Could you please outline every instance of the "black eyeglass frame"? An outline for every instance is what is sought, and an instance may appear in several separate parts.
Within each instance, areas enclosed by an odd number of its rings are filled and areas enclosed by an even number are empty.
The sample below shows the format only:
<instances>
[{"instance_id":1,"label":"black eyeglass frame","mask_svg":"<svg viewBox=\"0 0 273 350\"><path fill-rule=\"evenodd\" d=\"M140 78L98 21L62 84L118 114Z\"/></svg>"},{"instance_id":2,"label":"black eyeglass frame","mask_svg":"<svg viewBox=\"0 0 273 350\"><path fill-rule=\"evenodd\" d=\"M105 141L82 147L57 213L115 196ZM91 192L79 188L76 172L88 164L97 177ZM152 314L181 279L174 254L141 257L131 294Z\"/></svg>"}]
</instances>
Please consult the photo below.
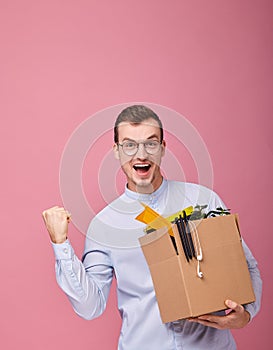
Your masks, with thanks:
<instances>
[{"instance_id":1,"label":"black eyeglass frame","mask_svg":"<svg viewBox=\"0 0 273 350\"><path fill-rule=\"evenodd\" d=\"M132 140L127 140L121 144L120 143L116 143L117 145L121 147L125 155L129 156L133 156L138 152L140 143L141 144L143 144L144 148L147 153L147 154L154 155L158 153L160 149L160 147L158 146L162 145L162 141L155 140L151 139L152 140L147 139L147 140L139 142ZM132 153L129 152L129 154L124 150L123 146L128 143L132 143L136 145L135 151ZM147 149L147 144L151 143L152 142L157 144L156 149L157 150L151 152L151 150Z\"/></svg>"}]
</instances>

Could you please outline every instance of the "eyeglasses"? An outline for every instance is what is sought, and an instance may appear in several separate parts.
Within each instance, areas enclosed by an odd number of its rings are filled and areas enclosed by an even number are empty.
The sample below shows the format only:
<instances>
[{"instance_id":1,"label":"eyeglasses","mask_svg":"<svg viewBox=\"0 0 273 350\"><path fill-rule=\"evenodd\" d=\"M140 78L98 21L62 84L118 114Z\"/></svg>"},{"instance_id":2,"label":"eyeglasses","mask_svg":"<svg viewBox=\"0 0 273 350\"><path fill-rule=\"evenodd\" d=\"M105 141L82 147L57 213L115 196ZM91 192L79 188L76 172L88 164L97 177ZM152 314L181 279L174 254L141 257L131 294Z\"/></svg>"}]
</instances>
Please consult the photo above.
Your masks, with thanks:
<instances>
[{"instance_id":1,"label":"eyeglasses","mask_svg":"<svg viewBox=\"0 0 273 350\"><path fill-rule=\"evenodd\" d=\"M160 151L160 145L163 143L156 140L147 140L142 142L138 142L129 140L127 141L126 141L121 144L118 143L118 146L122 147L124 153L129 156L132 156L136 154L139 148L139 144L143 144L144 148L147 153L153 155Z\"/></svg>"}]
</instances>

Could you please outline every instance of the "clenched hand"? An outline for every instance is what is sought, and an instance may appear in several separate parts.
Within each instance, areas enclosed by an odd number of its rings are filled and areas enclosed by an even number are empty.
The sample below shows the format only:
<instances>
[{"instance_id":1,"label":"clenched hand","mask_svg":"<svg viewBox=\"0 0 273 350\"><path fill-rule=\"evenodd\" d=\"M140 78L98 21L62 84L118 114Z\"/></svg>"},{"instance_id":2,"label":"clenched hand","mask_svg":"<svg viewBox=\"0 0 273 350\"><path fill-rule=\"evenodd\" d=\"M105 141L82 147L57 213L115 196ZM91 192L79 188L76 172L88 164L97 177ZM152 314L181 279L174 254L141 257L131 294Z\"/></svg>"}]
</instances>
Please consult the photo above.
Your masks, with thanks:
<instances>
[{"instance_id":1,"label":"clenched hand","mask_svg":"<svg viewBox=\"0 0 273 350\"><path fill-rule=\"evenodd\" d=\"M68 227L69 220L71 215L64 208L56 206L53 207L48 209L44 211L43 211L42 215L47 229L49 233L51 241L55 243L62 243L67 239Z\"/></svg>"}]
</instances>

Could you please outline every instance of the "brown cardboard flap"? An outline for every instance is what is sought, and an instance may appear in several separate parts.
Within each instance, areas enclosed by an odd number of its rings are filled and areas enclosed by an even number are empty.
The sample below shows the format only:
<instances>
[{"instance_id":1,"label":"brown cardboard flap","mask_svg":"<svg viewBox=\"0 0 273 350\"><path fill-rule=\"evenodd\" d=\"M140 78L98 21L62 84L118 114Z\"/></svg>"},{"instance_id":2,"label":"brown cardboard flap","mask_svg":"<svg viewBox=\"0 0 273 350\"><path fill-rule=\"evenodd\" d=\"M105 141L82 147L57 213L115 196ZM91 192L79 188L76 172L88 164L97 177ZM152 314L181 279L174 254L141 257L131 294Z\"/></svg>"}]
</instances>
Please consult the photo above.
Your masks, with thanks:
<instances>
[{"instance_id":1,"label":"brown cardboard flap","mask_svg":"<svg viewBox=\"0 0 273 350\"><path fill-rule=\"evenodd\" d=\"M203 278L197 277L197 260L193 259L188 262L185 257L176 224L172 226L178 250L177 256L171 240L166 229L156 231L141 238L140 242L151 272L161 316L163 322L169 322L179 319L198 316L227 308L224 303L227 298L242 304L253 302L255 298L244 252L242 247L237 215L228 215L191 222L197 230L203 257L199 267L203 273Z\"/></svg>"},{"instance_id":2,"label":"brown cardboard flap","mask_svg":"<svg viewBox=\"0 0 273 350\"><path fill-rule=\"evenodd\" d=\"M161 315L163 315L164 321L162 322L169 322L167 321L181 318L181 309L185 315L191 314L191 309L190 311L191 304L188 298L187 292L181 271L179 257L176 255L164 261L151 265L150 266L151 273L156 293L159 307Z\"/></svg>"},{"instance_id":3,"label":"brown cardboard flap","mask_svg":"<svg viewBox=\"0 0 273 350\"><path fill-rule=\"evenodd\" d=\"M170 237L168 233L168 228L163 228L152 232L144 236L139 238L145 258L149 265L151 265L165 260L176 255L176 253Z\"/></svg>"}]
</instances>

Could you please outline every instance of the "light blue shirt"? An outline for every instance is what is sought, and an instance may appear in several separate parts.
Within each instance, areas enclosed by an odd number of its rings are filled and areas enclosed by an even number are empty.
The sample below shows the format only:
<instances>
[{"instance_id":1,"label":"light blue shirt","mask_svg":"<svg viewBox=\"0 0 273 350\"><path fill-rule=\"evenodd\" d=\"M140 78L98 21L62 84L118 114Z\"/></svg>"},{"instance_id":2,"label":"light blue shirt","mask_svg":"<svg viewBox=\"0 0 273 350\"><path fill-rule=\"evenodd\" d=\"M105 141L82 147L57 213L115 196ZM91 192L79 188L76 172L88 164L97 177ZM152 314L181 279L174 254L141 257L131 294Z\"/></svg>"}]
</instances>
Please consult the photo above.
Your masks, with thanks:
<instances>
[{"instance_id":1,"label":"light blue shirt","mask_svg":"<svg viewBox=\"0 0 273 350\"><path fill-rule=\"evenodd\" d=\"M62 244L53 244L56 260L56 274L59 285L67 295L76 313L86 319L92 319L101 315L105 308L113 276L117 279L118 306L122 320L122 326L117 350L173 350L177 349L192 350L206 349L215 350L227 350L236 349L236 345L229 330L219 330L183 320L162 324L149 270L137 238L144 235L145 225L134 219L143 209L142 202L148 205L163 216L168 216L191 205L208 204L208 212L220 206L225 207L223 203L216 193L202 186L194 184L163 180L162 184L158 190L151 194L139 194L131 191L126 188L124 193L104 209L91 221L87 234L84 254L82 262L77 258L69 241ZM262 288L262 284L256 261L245 243L243 242L244 249L257 301L245 306L252 318L259 311Z\"/></svg>"}]
</instances>

